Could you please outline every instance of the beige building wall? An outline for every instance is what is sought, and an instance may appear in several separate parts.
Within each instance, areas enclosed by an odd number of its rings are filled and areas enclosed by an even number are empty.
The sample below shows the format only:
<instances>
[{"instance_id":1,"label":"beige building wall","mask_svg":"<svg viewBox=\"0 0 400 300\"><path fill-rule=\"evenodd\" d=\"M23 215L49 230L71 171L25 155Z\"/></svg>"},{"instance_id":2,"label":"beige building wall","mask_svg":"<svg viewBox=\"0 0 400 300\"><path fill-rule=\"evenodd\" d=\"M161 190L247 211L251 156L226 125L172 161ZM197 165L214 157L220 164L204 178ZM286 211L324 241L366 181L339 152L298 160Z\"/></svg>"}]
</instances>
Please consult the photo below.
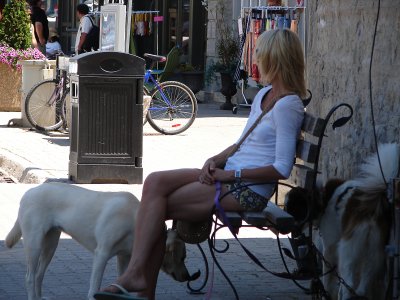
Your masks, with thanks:
<instances>
[{"instance_id":1,"label":"beige building wall","mask_svg":"<svg viewBox=\"0 0 400 300\"><path fill-rule=\"evenodd\" d=\"M371 71L371 86L369 82L369 74L374 31L378 9L378 0L359 1L355 0L320 0L306 2L305 16L307 20L306 25L305 45L308 87L313 92L313 99L308 108L310 112L324 117L334 105L344 102L351 104L354 109L354 115L350 123L334 131L330 128L326 129L328 137L324 141L321 162L322 181L332 177L350 178L355 175L358 166L367 155L375 151L375 144L372 113L373 113L378 142L400 142L400 27L400 1L381 0ZM207 43L207 60L215 59L215 43L216 39L215 16L209 11L209 16ZM230 19L237 11L239 2L225 1L226 7L230 7ZM213 7L218 0L209 0L209 6ZM372 108L370 100L370 91L372 95Z\"/></svg>"},{"instance_id":2,"label":"beige building wall","mask_svg":"<svg viewBox=\"0 0 400 300\"><path fill-rule=\"evenodd\" d=\"M307 13L309 19L307 45L307 75L308 85L313 94L313 99L309 110L318 115L325 116L332 106L344 101L352 105L354 109L354 115L350 123L345 126L334 131L329 129L328 136L323 147L323 155L321 159L321 169L324 179L331 177L349 178L355 174L357 167L366 156L375 151L373 115L374 119L378 142L400 142L400 49L399 45L400 37L400 1L381 0L372 64L370 66L375 24L377 19L378 5L378 0L361 1L351 0L322 0L318 1L308 1ZM369 72L371 66L371 86L369 79ZM370 91L372 95L372 107L370 100Z\"/></svg>"}]
</instances>

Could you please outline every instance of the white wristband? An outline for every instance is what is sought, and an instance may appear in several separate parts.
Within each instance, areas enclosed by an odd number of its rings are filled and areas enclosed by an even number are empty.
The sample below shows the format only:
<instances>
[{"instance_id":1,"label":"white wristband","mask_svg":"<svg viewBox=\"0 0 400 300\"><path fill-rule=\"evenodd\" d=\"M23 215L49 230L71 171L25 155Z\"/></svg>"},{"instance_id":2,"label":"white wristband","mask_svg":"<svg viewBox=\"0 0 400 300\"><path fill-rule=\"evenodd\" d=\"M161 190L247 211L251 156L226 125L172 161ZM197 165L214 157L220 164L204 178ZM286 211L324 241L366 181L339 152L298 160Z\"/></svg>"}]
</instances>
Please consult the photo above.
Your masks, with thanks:
<instances>
[{"instance_id":1,"label":"white wristband","mask_svg":"<svg viewBox=\"0 0 400 300\"><path fill-rule=\"evenodd\" d=\"M236 169L234 175L236 180L240 181L241 179L241 169L238 169L237 171Z\"/></svg>"}]
</instances>

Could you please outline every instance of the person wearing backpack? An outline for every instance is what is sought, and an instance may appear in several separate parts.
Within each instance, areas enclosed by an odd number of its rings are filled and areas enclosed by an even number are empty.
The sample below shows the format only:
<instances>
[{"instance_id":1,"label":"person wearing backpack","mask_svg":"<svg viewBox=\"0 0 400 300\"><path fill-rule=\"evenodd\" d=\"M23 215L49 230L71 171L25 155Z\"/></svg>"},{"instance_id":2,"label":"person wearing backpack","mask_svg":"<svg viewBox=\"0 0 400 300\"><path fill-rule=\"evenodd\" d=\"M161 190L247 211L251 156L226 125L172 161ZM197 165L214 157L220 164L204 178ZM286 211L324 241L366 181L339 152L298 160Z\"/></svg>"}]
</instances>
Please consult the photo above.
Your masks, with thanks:
<instances>
[{"instance_id":1,"label":"person wearing backpack","mask_svg":"<svg viewBox=\"0 0 400 300\"><path fill-rule=\"evenodd\" d=\"M75 53L78 54L89 51L98 49L98 44L93 42L91 37L93 34L92 30L98 28L94 23L92 19L89 14L89 7L85 4L79 4L76 11L77 17L80 21L75 43ZM97 35L99 34L97 29ZM99 37L97 36L97 40Z\"/></svg>"}]
</instances>

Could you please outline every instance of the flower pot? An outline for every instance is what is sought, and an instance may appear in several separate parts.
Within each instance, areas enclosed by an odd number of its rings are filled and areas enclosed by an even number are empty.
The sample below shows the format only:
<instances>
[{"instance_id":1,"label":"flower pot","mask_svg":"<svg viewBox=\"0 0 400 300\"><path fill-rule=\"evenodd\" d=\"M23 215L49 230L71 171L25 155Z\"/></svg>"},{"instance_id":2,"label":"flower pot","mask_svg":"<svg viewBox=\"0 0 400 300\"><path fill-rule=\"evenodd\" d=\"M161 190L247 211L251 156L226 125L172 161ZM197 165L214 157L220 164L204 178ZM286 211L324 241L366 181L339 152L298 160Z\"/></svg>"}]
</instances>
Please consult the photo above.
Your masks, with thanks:
<instances>
[{"instance_id":1,"label":"flower pot","mask_svg":"<svg viewBox=\"0 0 400 300\"><path fill-rule=\"evenodd\" d=\"M236 84L233 79L231 74L226 72L220 72L221 78L221 88L220 92L224 95L226 100L225 101L220 107L220 109L225 110L232 110L234 106L231 101L231 97L235 95L237 91Z\"/></svg>"},{"instance_id":2,"label":"flower pot","mask_svg":"<svg viewBox=\"0 0 400 300\"><path fill-rule=\"evenodd\" d=\"M204 72L202 71L185 71L183 72L176 72L171 76L170 80L175 81L177 81L183 83L189 87L192 91L195 94L201 90L203 88L204 84Z\"/></svg>"},{"instance_id":3,"label":"flower pot","mask_svg":"<svg viewBox=\"0 0 400 300\"><path fill-rule=\"evenodd\" d=\"M203 88L204 84L204 72L200 71L188 71L186 72L182 72L181 75L182 83L186 84L193 92L195 94L201 90Z\"/></svg>"},{"instance_id":4,"label":"flower pot","mask_svg":"<svg viewBox=\"0 0 400 300\"><path fill-rule=\"evenodd\" d=\"M20 71L15 70L6 64L0 63L0 76L1 80L0 87L0 111L10 111L17 112L21 111L21 79L22 75Z\"/></svg>"}]
</instances>

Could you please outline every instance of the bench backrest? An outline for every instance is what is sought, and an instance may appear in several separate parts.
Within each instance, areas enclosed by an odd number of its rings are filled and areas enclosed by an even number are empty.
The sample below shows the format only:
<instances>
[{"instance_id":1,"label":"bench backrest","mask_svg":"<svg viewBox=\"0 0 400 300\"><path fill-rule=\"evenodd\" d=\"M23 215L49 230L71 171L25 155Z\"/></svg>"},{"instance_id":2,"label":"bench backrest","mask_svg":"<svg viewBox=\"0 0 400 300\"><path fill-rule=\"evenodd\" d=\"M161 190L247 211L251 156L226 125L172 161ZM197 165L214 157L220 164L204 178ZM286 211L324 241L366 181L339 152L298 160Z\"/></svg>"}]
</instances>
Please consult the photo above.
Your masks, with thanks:
<instances>
[{"instance_id":1,"label":"bench backrest","mask_svg":"<svg viewBox=\"0 0 400 300\"><path fill-rule=\"evenodd\" d=\"M325 119L314 116L306 112L304 118L301 129L301 134L297 143L294 167L288 180L282 182L277 186L286 185L304 188L308 192L307 199L307 209L311 210L307 216L312 216L315 205L316 186L317 178L319 173L318 166L322 142L328 122L335 111L341 107L348 107L350 114L335 120L332 124L333 129L340 127L347 123L351 118L353 114L353 110L351 106L345 103L341 103L332 108L327 115ZM279 187L275 195L275 202L271 199L266 208L261 212L244 212L240 214L233 212L227 214L228 218L234 227L240 227L242 220L255 227L263 227L268 226L273 232L285 234L289 233L296 229L297 223L294 217L284 210L279 207L277 199L281 196L278 190L283 190Z\"/></svg>"},{"instance_id":2,"label":"bench backrest","mask_svg":"<svg viewBox=\"0 0 400 300\"><path fill-rule=\"evenodd\" d=\"M300 138L297 143L295 159L296 161L290 176L286 183L292 186L301 187L306 189L311 195L316 183L316 179L318 172L318 164L320 148L320 144L324 134L326 123L324 119L315 117L306 112L304 118L302 125ZM275 204L272 200L262 212L244 212L241 214L229 212L228 218L233 226L241 227L241 219L254 226L259 227L269 226L271 230L277 234L278 232L284 234L290 233L295 228L296 224L294 217L282 209L278 205L278 191L282 188L278 188L275 197Z\"/></svg>"},{"instance_id":3,"label":"bench backrest","mask_svg":"<svg viewBox=\"0 0 400 300\"><path fill-rule=\"evenodd\" d=\"M307 190L315 189L316 180L318 173L318 163L320 154L321 144L325 128L325 120L314 116L306 112L304 118L301 130L301 137L298 141L296 149L296 161L288 181L292 184L306 189Z\"/></svg>"}]
</instances>

